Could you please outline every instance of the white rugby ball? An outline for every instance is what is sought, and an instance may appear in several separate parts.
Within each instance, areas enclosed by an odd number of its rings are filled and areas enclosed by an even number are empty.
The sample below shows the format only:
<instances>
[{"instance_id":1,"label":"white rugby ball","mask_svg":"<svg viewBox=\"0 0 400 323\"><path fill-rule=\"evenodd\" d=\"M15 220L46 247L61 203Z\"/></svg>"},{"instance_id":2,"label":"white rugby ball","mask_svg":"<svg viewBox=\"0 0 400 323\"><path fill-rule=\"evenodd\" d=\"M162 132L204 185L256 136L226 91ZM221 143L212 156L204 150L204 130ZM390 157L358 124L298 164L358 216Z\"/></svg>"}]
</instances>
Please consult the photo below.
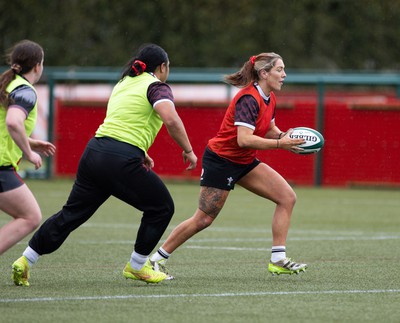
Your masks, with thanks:
<instances>
[{"instance_id":1,"label":"white rugby ball","mask_svg":"<svg viewBox=\"0 0 400 323\"><path fill-rule=\"evenodd\" d=\"M324 138L318 131L311 128L305 127L297 127L295 128L294 128L292 134L291 132L290 138L297 139L305 139L305 143L298 146L299 147L305 149L297 153L302 154L310 154L315 153L321 150L321 149L324 145Z\"/></svg>"}]
</instances>

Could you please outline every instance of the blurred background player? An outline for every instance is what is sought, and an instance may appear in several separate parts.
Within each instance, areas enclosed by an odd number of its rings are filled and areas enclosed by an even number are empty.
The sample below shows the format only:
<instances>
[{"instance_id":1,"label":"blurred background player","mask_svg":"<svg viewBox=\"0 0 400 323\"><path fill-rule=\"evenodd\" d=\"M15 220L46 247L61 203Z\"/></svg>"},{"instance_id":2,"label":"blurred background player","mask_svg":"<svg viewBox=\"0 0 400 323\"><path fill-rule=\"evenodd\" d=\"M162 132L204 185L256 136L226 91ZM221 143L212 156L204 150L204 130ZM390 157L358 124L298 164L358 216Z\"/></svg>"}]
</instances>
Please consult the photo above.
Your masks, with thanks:
<instances>
[{"instance_id":1,"label":"blurred background player","mask_svg":"<svg viewBox=\"0 0 400 323\"><path fill-rule=\"evenodd\" d=\"M55 151L55 146L48 142L29 138L36 124L37 114L37 95L33 86L41 77L43 70L44 53L42 47L33 41L23 40L14 45L7 55L8 63L11 67L0 76L0 184L0 209L13 218L10 222L0 228L0 255L17 243L39 226L42 216L38 203L30 190L17 173L19 162L23 156L38 169L42 166L42 159L39 153L46 156L53 155Z\"/></svg>"},{"instance_id":2,"label":"blurred background player","mask_svg":"<svg viewBox=\"0 0 400 323\"><path fill-rule=\"evenodd\" d=\"M259 161L256 157L257 150L283 149L295 152L302 149L296 146L302 144L304 139L292 139L288 136L293 130L283 133L275 123L275 113L276 99L273 91L280 91L285 78L285 67L281 56L274 53L262 53L250 58L238 72L225 77L226 83L242 88L231 102L227 110L217 135L209 141L203 156L199 205L193 216L177 226L156 253L152 255L151 261L158 270L166 273L165 262L173 251L198 232L210 226L222 209L230 191L234 189L236 183L253 193L274 202L276 206L272 222L272 234L273 238L272 253L268 268L271 273L284 274L299 273L307 268L306 264L296 263L286 256L286 241L292 213L296 200L296 194L284 178L268 165ZM243 217L251 216L248 210L243 210Z\"/></svg>"},{"instance_id":3,"label":"blurred background player","mask_svg":"<svg viewBox=\"0 0 400 323\"><path fill-rule=\"evenodd\" d=\"M141 280L151 283L156 283L168 278L166 274L153 270L147 258L156 246L168 225L174 213L174 203L167 188L157 174L151 170L155 163L147 153L163 123L173 140L182 148L184 162L189 162L188 169L194 169L197 163L197 158L193 151L184 126L175 108L173 95L169 86L165 83L169 75L169 61L167 53L159 46L152 44L146 44L139 49L138 54L127 63L120 80L114 88L108 103L106 117L94 136L88 143L79 163L76 179L68 199L62 210L46 220L32 238L23 254L13 265L13 280L16 285L28 286L29 270L41 255L52 253L59 248L71 232L87 221L104 202L112 195L143 212L134 247L130 260L122 271L126 278Z\"/></svg>"}]
</instances>

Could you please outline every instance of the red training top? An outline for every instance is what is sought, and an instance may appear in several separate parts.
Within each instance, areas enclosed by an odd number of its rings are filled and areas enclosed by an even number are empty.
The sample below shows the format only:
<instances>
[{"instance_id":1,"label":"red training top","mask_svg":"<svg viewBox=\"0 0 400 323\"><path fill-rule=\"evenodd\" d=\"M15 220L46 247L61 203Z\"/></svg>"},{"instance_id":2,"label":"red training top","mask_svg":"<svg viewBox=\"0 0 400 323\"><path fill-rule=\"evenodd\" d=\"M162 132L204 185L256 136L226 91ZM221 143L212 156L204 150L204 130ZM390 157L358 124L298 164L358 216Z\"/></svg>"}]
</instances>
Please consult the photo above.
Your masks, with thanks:
<instances>
[{"instance_id":1,"label":"red training top","mask_svg":"<svg viewBox=\"0 0 400 323\"><path fill-rule=\"evenodd\" d=\"M271 122L275 117L276 98L273 92L270 92L270 96L266 97L256 82L247 86L238 92L229 105L217 135L208 141L208 147L219 156L227 159L235 163L244 164L250 164L256 157L257 150L239 147L237 140L237 126L243 126L248 127L254 130L254 135L264 138L270 127Z\"/></svg>"}]
</instances>

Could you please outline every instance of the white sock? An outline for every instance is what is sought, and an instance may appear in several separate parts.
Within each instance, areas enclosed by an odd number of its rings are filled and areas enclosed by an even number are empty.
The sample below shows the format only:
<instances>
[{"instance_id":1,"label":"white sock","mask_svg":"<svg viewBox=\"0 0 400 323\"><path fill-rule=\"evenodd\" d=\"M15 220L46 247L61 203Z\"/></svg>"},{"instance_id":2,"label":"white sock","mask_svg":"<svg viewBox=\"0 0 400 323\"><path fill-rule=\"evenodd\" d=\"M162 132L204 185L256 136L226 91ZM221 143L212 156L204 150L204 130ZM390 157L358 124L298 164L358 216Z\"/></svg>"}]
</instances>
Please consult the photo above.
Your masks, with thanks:
<instances>
[{"instance_id":1,"label":"white sock","mask_svg":"<svg viewBox=\"0 0 400 323\"><path fill-rule=\"evenodd\" d=\"M38 260L40 255L34 250L30 247L28 246L23 253L23 256L25 256L27 260L30 267L32 267Z\"/></svg>"},{"instance_id":2,"label":"white sock","mask_svg":"<svg viewBox=\"0 0 400 323\"><path fill-rule=\"evenodd\" d=\"M161 247L160 247L157 252L152 255L150 259L152 261L158 262L159 261L165 259L166 261L169 257L171 255L167 252Z\"/></svg>"},{"instance_id":3,"label":"white sock","mask_svg":"<svg viewBox=\"0 0 400 323\"><path fill-rule=\"evenodd\" d=\"M130 263L130 264L132 268L136 270L140 270L144 265L146 262L148 258L148 256L138 254L134 250L131 256Z\"/></svg>"},{"instance_id":4,"label":"white sock","mask_svg":"<svg viewBox=\"0 0 400 323\"><path fill-rule=\"evenodd\" d=\"M286 250L285 246L273 246L271 250L271 262L273 262L274 263L286 258Z\"/></svg>"}]
</instances>

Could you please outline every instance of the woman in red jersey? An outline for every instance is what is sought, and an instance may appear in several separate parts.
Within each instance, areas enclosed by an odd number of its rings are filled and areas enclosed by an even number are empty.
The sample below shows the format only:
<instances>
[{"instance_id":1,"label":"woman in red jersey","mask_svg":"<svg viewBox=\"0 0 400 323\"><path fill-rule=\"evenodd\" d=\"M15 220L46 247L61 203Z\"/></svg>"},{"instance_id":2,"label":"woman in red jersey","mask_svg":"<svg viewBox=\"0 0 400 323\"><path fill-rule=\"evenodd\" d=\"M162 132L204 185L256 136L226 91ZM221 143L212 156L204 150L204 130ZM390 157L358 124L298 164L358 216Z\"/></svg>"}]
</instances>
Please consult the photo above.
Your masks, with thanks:
<instances>
[{"instance_id":1,"label":"woman in red jersey","mask_svg":"<svg viewBox=\"0 0 400 323\"><path fill-rule=\"evenodd\" d=\"M226 82L241 89L231 102L227 110L217 135L209 141L203 156L199 205L193 216L180 224L175 228L164 243L150 259L160 271L165 271L165 263L172 252L195 234L211 225L223 207L228 196L236 183L253 193L272 201L276 204L272 222L272 230L273 240L271 258L267 269L272 273L283 274L299 273L307 268L306 264L297 263L286 257L286 241L292 213L296 200L296 194L284 178L268 165L260 161L256 157L257 150L283 149L295 152L302 149L297 146L303 143L304 139L292 139L288 136L292 130L283 133L275 123L275 113L276 99L273 91L280 91L286 76L284 62L279 54L271 53L262 53L249 59L238 72L225 77Z\"/></svg>"}]
</instances>

